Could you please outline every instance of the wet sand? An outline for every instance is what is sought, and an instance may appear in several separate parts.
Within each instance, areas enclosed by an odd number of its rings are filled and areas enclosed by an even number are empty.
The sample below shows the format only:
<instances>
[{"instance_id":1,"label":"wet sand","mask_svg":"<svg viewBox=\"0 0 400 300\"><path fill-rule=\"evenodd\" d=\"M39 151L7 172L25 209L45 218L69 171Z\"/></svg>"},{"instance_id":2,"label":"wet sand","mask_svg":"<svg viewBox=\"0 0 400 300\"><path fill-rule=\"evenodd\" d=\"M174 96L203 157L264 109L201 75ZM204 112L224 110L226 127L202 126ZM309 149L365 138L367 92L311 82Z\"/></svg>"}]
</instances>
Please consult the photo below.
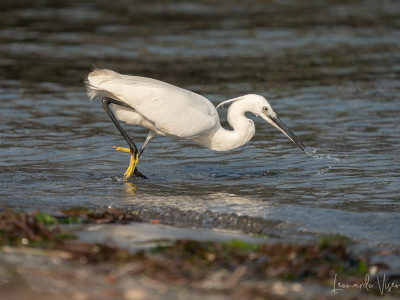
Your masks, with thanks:
<instances>
[{"instance_id":1,"label":"wet sand","mask_svg":"<svg viewBox=\"0 0 400 300\"><path fill-rule=\"evenodd\" d=\"M314 244L280 243L264 236L252 237L235 232L204 231L174 228L169 228L156 220L146 223L133 213L115 209L108 209L104 211L91 211L77 208L60 212L54 217L42 212L36 212L28 214L9 211L0 213L0 241L2 245L1 267L2 271L2 288L0 294L4 299L24 299L35 295L45 299L188 299L329 299L337 294L340 299L371 299L383 292L391 295L397 291L377 288L377 281L382 279L382 274L386 274L388 282L395 282L396 275L378 257L385 257L389 261L392 254L388 252L356 254L350 240L339 236L326 236ZM359 280L367 272L371 273L371 287L344 290L340 283L363 285ZM334 280L340 271L340 279Z\"/></svg>"}]
</instances>

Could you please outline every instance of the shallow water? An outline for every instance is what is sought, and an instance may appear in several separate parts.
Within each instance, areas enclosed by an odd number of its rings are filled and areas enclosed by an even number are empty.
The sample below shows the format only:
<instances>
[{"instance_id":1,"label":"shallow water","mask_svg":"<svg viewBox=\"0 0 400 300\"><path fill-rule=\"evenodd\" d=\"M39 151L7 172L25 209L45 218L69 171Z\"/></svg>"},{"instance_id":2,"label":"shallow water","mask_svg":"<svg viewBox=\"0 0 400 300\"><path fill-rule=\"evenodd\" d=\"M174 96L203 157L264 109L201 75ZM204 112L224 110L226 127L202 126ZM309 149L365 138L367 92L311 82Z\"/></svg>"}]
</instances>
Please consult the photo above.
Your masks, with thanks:
<instances>
[{"instance_id":1,"label":"shallow water","mask_svg":"<svg viewBox=\"0 0 400 300\"><path fill-rule=\"evenodd\" d=\"M112 206L137 210L143 217L160 219L171 225L240 230L249 233L261 233L285 240L306 240L325 233L341 233L365 245L399 247L400 206L399 202L400 140L399 94L400 88L400 4L395 1L317 1L307 5L291 1L277 1L267 5L260 1L191 4L157 1L152 7L137 3L134 7L122 1L92 4L76 1L43 1L38 3L4 3L0 15L0 185L0 204L20 209L56 210L63 207L86 206L93 208ZM97 101L88 101L83 84L84 78L94 65L115 69L120 72L157 78L205 95L215 104L229 98L248 93L258 93L267 97L279 116L302 140L308 149L309 155L297 148L278 131L261 120L255 120L257 129L253 140L241 148L226 152L213 152L188 142L159 137L153 140L140 161L139 168L149 179L134 179L125 184L120 180L129 160L127 155L113 150L112 145L125 146L124 141ZM145 141L146 130L125 127L136 141ZM226 126L226 109L219 109L220 116Z\"/></svg>"}]
</instances>

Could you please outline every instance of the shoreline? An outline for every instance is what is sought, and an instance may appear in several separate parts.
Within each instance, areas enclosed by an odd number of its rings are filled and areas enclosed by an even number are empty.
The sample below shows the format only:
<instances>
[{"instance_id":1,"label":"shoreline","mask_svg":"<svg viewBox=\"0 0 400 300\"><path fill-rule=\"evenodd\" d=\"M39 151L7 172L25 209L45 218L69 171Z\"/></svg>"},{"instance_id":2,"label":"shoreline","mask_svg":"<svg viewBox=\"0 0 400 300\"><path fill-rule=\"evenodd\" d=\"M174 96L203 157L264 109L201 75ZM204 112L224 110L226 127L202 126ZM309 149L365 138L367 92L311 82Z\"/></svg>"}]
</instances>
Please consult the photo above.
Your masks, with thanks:
<instances>
[{"instance_id":1,"label":"shoreline","mask_svg":"<svg viewBox=\"0 0 400 300\"><path fill-rule=\"evenodd\" d=\"M386 249L374 254L355 253L350 250L351 241L341 236L326 236L313 243L289 243L230 233L203 230L204 235L196 235L200 230L183 229L161 224L157 219L150 222L143 221L133 213L117 209L108 209L101 211L90 211L83 208L73 208L52 216L44 212L23 213L4 209L1 213L2 253L0 266L3 270L3 283L0 296L10 299L24 299L9 297L18 285L21 291L49 297L83 299L174 299L188 295L193 299L258 299L262 298L283 299L324 299L336 294L342 299L359 297L372 299L384 294L388 297L398 297L400 290L398 282L393 280L398 275L386 265L376 259L379 255L387 257L394 254ZM384 277L386 286L374 284L381 279L373 279L375 275ZM74 293L70 286L77 286L76 280L81 281L84 277L87 285L80 283ZM371 272L370 282L365 286L364 277ZM93 292L94 286L101 287L99 291ZM53 287L48 290L47 282ZM142 247L133 246L135 242Z\"/></svg>"}]
</instances>

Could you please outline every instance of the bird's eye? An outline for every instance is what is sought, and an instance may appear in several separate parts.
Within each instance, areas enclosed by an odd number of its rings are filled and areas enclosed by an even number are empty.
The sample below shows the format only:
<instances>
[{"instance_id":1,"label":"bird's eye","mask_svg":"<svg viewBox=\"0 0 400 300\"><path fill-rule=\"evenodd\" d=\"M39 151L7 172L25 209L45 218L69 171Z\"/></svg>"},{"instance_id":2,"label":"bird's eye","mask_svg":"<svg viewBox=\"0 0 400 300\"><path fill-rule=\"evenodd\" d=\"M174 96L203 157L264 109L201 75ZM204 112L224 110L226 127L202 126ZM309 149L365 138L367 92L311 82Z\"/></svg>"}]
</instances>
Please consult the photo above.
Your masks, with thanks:
<instances>
[{"instance_id":1,"label":"bird's eye","mask_svg":"<svg viewBox=\"0 0 400 300\"><path fill-rule=\"evenodd\" d=\"M268 112L269 108L265 106L264 105L263 110L264 112Z\"/></svg>"}]
</instances>

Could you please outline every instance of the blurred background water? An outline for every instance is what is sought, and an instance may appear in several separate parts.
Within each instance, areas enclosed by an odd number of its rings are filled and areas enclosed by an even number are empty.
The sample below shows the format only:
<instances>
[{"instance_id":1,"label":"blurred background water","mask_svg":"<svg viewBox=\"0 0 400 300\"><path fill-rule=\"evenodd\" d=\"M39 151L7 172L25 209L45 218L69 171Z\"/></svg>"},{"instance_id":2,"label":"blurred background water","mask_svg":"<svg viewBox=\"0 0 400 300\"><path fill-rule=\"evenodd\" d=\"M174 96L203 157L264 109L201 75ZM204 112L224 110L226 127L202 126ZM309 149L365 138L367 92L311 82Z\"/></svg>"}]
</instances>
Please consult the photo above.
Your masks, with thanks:
<instances>
[{"instance_id":1,"label":"blurred background water","mask_svg":"<svg viewBox=\"0 0 400 300\"><path fill-rule=\"evenodd\" d=\"M144 217L161 219L166 223L180 226L231 229L293 241L307 240L326 233L343 234L365 245L400 247L400 205L399 201L400 141L399 108L400 76L400 2L386 0L258 1L159 1L17 1L2 0L0 7L0 205L17 209L54 211L71 206L85 206L90 208L119 207L137 211ZM210 151L188 142L159 137L153 140L140 161L139 168L149 180L134 179L124 184L121 179L130 157L113 149L112 145L125 146L124 141L98 102L90 102L85 93L83 79L94 66L109 68L119 72L155 78L192 90L209 98L214 104L246 93L257 93L266 97L280 117L302 140L313 155L306 155L277 130L261 121L256 121L256 134L251 142L238 149L223 153ZM144 142L147 132L139 128L125 127L136 142ZM226 126L226 109L219 109L221 118Z\"/></svg>"}]
</instances>

